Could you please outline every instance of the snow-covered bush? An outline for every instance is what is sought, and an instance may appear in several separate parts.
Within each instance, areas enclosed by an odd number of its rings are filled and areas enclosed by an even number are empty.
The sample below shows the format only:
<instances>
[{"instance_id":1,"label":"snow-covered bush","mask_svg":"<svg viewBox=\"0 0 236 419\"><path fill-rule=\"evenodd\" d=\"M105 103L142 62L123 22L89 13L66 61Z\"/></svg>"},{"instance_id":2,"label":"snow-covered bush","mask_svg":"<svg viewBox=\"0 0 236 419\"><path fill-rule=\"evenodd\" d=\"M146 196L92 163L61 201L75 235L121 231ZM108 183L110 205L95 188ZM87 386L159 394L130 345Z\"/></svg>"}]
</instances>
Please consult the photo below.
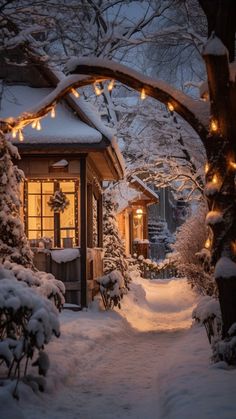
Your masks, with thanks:
<instances>
[{"instance_id":1,"label":"snow-covered bush","mask_svg":"<svg viewBox=\"0 0 236 419\"><path fill-rule=\"evenodd\" d=\"M127 288L125 287L125 283L122 275L119 270L114 270L108 274L103 276L96 280L99 283L100 289L101 294L106 311L107 310L114 307L114 306L118 306L118 308L122 308L120 302L123 297L123 295L127 293Z\"/></svg>"},{"instance_id":2,"label":"snow-covered bush","mask_svg":"<svg viewBox=\"0 0 236 419\"><path fill-rule=\"evenodd\" d=\"M40 295L52 301L57 308L60 309L64 303L65 286L62 282L56 279L51 273L47 273L42 271L35 271L29 268L26 268L20 265L6 261L3 266L6 269L19 281L26 283L30 287L31 287ZM1 269L0 274L1 276Z\"/></svg>"},{"instance_id":3,"label":"snow-covered bush","mask_svg":"<svg viewBox=\"0 0 236 419\"><path fill-rule=\"evenodd\" d=\"M192 316L196 321L205 326L209 342L213 344L220 339L222 330L222 323L220 305L218 299L208 296L203 296L196 307L193 311Z\"/></svg>"},{"instance_id":4,"label":"snow-covered bush","mask_svg":"<svg viewBox=\"0 0 236 419\"><path fill-rule=\"evenodd\" d=\"M216 287L212 269L210 263L210 253L208 249L204 248L205 243L207 239L207 228L205 224L206 212L206 207L202 204L194 214L186 220L186 221L179 229L176 235L176 241L173 246L173 249L176 253L176 267L179 275L187 277L192 287L196 288L198 292L204 295L216 295Z\"/></svg>"},{"instance_id":5,"label":"snow-covered bush","mask_svg":"<svg viewBox=\"0 0 236 419\"><path fill-rule=\"evenodd\" d=\"M104 192L104 212L103 217L104 239L103 243L104 251L104 256L103 260L104 266L104 273L107 274L115 270L119 270L123 277L125 285L128 289L128 284L130 280L128 270L128 265L125 253L125 249L124 244L121 239L119 233L118 229L118 225L116 217L116 208L117 206L113 199L112 192Z\"/></svg>"},{"instance_id":6,"label":"snow-covered bush","mask_svg":"<svg viewBox=\"0 0 236 419\"><path fill-rule=\"evenodd\" d=\"M46 375L49 364L48 357L44 351L44 347L54 335L60 337L59 324L57 310L52 302L38 294L23 281L19 282L12 271L1 268L0 273L0 334L1 338L0 345L0 387L6 379L16 379L16 385L13 393L17 398L17 384L20 378L22 378L36 389L43 389L43 379L39 380L41 385L37 386L37 380L26 376L30 362L32 366L37 366L39 375Z\"/></svg>"},{"instance_id":7,"label":"snow-covered bush","mask_svg":"<svg viewBox=\"0 0 236 419\"><path fill-rule=\"evenodd\" d=\"M194 310L192 316L196 321L205 326L208 338L212 348L212 361L215 362L223 361L231 365L236 365L236 323L233 324L228 331L226 338L222 340L222 319L220 305L218 299L209 296L205 296L200 299L198 304Z\"/></svg>"}]
</instances>

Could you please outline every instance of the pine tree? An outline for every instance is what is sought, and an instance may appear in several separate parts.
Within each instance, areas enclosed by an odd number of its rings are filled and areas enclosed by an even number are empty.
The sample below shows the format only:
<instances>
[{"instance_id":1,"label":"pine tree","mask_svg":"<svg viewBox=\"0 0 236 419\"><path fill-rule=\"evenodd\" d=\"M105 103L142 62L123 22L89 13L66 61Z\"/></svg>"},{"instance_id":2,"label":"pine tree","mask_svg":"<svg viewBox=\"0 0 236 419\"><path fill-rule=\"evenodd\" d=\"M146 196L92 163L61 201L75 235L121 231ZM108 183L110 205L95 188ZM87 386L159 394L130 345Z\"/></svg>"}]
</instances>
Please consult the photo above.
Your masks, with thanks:
<instances>
[{"instance_id":1,"label":"pine tree","mask_svg":"<svg viewBox=\"0 0 236 419\"><path fill-rule=\"evenodd\" d=\"M103 215L104 237L104 273L107 274L114 270L120 271L124 279L126 287L129 281L128 269L128 265L125 254L125 248L123 243L119 235L117 222L116 217L116 210L117 206L113 199L111 191L104 194L104 211Z\"/></svg>"},{"instance_id":2,"label":"pine tree","mask_svg":"<svg viewBox=\"0 0 236 419\"><path fill-rule=\"evenodd\" d=\"M32 253L28 244L23 225L20 218L20 192L19 187L23 177L23 173L13 164L12 159L19 159L19 155L17 149L4 136L0 131L0 194L1 198L0 203L0 263L8 260L28 267L32 267Z\"/></svg>"}]
</instances>

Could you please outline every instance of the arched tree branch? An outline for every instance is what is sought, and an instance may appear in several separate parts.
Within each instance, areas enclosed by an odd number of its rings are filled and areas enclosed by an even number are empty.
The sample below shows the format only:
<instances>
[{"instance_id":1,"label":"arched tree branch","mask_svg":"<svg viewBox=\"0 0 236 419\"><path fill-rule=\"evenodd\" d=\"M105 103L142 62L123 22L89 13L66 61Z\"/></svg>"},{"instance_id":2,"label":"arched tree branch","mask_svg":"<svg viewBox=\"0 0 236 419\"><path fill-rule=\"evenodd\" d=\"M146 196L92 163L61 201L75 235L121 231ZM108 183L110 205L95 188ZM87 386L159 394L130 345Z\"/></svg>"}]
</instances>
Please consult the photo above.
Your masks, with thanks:
<instances>
[{"instance_id":1,"label":"arched tree branch","mask_svg":"<svg viewBox=\"0 0 236 419\"><path fill-rule=\"evenodd\" d=\"M70 59L66 67L66 71L75 74L82 74L93 75L98 78L102 77L115 79L128 86L140 92L144 87L146 95L147 95L156 99L166 105L170 102L174 107L175 111L185 120L187 121L198 134L205 145L205 140L208 131L209 117L209 104L206 103L200 100L195 100L177 89L164 82L145 76L138 72L130 69L123 65L109 60L97 58L84 58L78 59Z\"/></svg>"},{"instance_id":2,"label":"arched tree branch","mask_svg":"<svg viewBox=\"0 0 236 419\"><path fill-rule=\"evenodd\" d=\"M175 111L189 123L198 134L205 147L205 142L208 130L209 112L209 105L199 100L195 100L185 94L179 90L172 87L163 81L159 81L136 72L123 65L107 60L96 58L91 59L85 58L80 59L74 59L70 60L67 66L67 71L75 74L65 77L50 94L41 101L36 107L32 108L15 118L9 118L0 120L0 129L5 133L10 131L15 128L19 129L23 128L34 120L45 116L52 108L59 101L70 92L72 88L78 88L98 82L104 81L111 78L119 81L138 91L145 89L145 93L150 96L167 105L170 102L174 107ZM89 74L87 76L79 74Z\"/></svg>"}]
</instances>

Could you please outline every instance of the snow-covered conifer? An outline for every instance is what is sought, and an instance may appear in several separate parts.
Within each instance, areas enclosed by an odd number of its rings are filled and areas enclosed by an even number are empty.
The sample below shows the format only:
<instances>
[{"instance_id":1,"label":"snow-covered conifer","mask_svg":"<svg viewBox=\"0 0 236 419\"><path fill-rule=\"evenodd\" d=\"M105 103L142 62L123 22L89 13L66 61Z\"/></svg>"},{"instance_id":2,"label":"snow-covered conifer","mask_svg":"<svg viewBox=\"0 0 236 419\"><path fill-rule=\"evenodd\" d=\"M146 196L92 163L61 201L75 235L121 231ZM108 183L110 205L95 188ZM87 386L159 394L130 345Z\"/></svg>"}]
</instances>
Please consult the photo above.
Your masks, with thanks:
<instances>
[{"instance_id":1,"label":"snow-covered conifer","mask_svg":"<svg viewBox=\"0 0 236 419\"><path fill-rule=\"evenodd\" d=\"M104 234L104 273L107 274L115 270L120 271L124 279L126 287L129 281L128 269L128 265L125 254L125 249L124 244L119 236L117 220L116 219L116 203L115 203L111 192L106 192L104 195L104 212L103 216Z\"/></svg>"},{"instance_id":2,"label":"snow-covered conifer","mask_svg":"<svg viewBox=\"0 0 236 419\"><path fill-rule=\"evenodd\" d=\"M19 188L23 175L23 173L13 164L12 159L15 159L19 158L18 151L4 136L0 131L0 193L1 197L0 204L0 261L3 262L7 260L26 266L32 266L32 253L28 244L23 225L20 218L20 193Z\"/></svg>"}]
</instances>

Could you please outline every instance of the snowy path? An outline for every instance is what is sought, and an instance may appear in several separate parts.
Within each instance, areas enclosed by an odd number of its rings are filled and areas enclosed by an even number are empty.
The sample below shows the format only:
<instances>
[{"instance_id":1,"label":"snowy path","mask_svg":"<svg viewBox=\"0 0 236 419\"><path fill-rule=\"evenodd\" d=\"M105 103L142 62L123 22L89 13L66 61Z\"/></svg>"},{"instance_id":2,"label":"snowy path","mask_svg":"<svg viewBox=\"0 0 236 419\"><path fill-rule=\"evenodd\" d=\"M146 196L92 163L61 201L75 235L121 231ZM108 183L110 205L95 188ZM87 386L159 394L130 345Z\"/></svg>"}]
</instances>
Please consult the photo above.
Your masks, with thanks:
<instances>
[{"instance_id":1,"label":"snowy path","mask_svg":"<svg viewBox=\"0 0 236 419\"><path fill-rule=\"evenodd\" d=\"M105 313L97 310L79 313L65 311L62 316L62 338L50 345L50 350L52 361L52 366L49 378L49 394L40 395L40 397L34 395L28 400L22 397L20 403L21 417L27 419L47 418L52 419L116 419L120 418L144 419L159 419L158 404L158 372L166 358L166 353L185 333L186 328L191 324L191 312L195 301L195 297L184 280L178 280L167 282L140 281L132 284L132 291L126 298L121 312Z\"/></svg>"}]
</instances>

